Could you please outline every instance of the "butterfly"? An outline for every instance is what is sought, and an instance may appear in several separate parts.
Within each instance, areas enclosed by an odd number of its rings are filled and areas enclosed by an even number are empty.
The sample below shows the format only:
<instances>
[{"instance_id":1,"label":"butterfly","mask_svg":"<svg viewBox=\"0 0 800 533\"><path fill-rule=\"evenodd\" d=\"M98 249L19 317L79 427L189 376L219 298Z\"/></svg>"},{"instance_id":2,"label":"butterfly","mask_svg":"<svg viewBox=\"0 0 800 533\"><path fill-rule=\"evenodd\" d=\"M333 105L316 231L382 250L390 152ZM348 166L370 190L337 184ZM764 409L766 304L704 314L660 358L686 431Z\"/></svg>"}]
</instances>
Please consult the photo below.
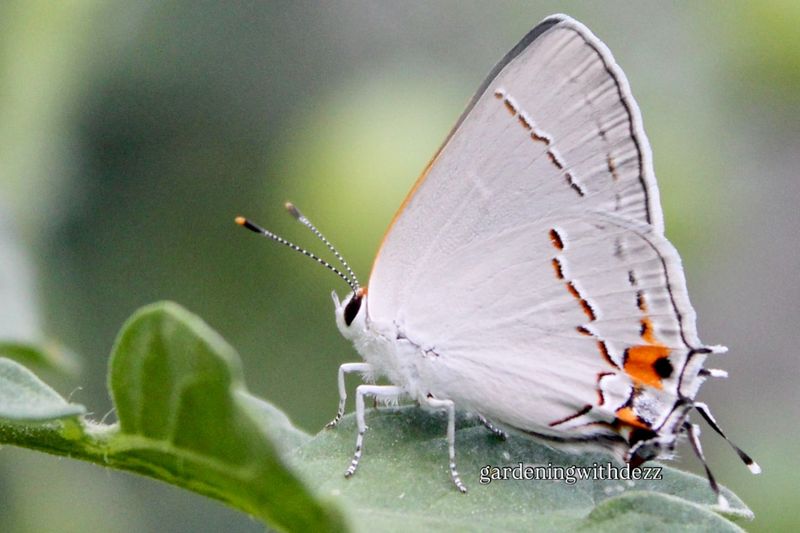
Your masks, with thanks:
<instances>
[{"instance_id":1,"label":"butterfly","mask_svg":"<svg viewBox=\"0 0 800 533\"><path fill-rule=\"evenodd\" d=\"M494 67L397 212L377 252L367 286L362 287L347 263L317 228L290 203L286 208L333 251L346 272L240 216L237 223L301 252L339 274L353 289L342 302L333 292L337 327L364 359L339 367L339 409L328 427L335 427L345 411L344 375L350 373L385 377L392 385L362 384L356 388L357 443L346 477L355 474L364 448L366 396L386 400L409 397L424 407L446 412L450 477L459 491L467 492L455 465L455 411L474 413L493 433L528 436L570 451L602 451L632 466L672 456L677 442L685 436L702 462L721 507L727 505L699 447L698 428L688 417L695 410L727 440L705 404L694 400L706 377L726 377L725 371L703 368L707 357L727 350L700 342L679 254L666 237L651 151L628 81L606 46L585 26L566 15L554 15L539 23ZM761 470L749 456L730 443L754 474Z\"/></svg>"}]
</instances>

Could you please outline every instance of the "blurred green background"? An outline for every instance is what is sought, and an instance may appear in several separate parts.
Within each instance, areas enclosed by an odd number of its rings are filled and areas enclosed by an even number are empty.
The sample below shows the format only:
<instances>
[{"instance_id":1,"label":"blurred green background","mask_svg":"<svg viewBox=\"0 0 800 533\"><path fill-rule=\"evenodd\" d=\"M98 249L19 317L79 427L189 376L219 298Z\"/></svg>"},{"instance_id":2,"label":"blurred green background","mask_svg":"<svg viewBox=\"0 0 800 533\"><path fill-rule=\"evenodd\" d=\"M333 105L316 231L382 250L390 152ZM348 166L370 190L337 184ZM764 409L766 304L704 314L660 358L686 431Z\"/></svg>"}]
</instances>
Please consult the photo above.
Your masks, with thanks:
<instances>
[{"instance_id":1,"label":"blurred green background","mask_svg":"<svg viewBox=\"0 0 800 533\"><path fill-rule=\"evenodd\" d=\"M745 527L758 531L797 528L796 495L800 424L798 338L800 191L800 3L796 2L319 2L76 1L7 0L0 4L0 328L3 338L58 340L82 356L83 372L77 379L49 378L60 392L89 407L98 419L111 409L105 385L106 362L116 331L137 306L170 298L202 316L242 354L250 389L280 406L301 428L314 433L335 413L337 365L358 357L336 331L329 292L345 293L345 284L307 260L235 227L232 217L242 213L283 235L317 250L322 247L284 212L282 202L291 199L339 246L365 283L375 249L394 211L491 66L531 27L550 13L566 12L584 22L609 46L632 83L653 148L669 236L681 252L703 340L730 346L730 353L710 363L730 370L730 380L709 382L700 393L729 434L760 461L765 474L753 478L719 438L707 429L703 443L716 475L750 505L758 518ZM216 502L151 480L8 447L0 450L0 531L260 531L258 523ZM679 466L700 472L688 448Z\"/></svg>"}]
</instances>

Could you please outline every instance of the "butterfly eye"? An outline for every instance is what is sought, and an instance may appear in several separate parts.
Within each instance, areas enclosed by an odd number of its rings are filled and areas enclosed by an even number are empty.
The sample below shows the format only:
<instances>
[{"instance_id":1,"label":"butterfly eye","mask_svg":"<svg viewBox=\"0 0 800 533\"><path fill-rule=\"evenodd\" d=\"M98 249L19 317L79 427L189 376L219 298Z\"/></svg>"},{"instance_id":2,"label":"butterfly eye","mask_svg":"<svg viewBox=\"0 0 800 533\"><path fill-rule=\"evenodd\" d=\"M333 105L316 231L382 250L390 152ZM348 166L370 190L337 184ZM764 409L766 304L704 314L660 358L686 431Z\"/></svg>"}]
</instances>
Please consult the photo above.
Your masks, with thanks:
<instances>
[{"instance_id":1,"label":"butterfly eye","mask_svg":"<svg viewBox=\"0 0 800 533\"><path fill-rule=\"evenodd\" d=\"M357 315L360 309L361 304L362 300L362 295L357 292L356 291L351 298L345 306L344 315L345 325L350 326Z\"/></svg>"}]
</instances>

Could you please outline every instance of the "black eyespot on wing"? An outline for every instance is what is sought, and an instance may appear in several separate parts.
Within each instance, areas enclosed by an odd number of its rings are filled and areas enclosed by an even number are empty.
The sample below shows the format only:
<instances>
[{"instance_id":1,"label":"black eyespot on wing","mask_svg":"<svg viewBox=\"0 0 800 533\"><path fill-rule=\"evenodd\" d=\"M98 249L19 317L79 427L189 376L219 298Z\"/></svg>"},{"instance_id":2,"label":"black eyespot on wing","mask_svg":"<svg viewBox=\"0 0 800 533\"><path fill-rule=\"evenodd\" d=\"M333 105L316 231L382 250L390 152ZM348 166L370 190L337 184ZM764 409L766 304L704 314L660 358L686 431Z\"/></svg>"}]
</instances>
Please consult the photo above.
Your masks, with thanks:
<instances>
[{"instance_id":1,"label":"black eyespot on wing","mask_svg":"<svg viewBox=\"0 0 800 533\"><path fill-rule=\"evenodd\" d=\"M361 304L362 300L362 296L356 293L353 296L345 306L344 315L344 320L346 325L350 326L357 315L360 309Z\"/></svg>"},{"instance_id":2,"label":"black eyespot on wing","mask_svg":"<svg viewBox=\"0 0 800 533\"><path fill-rule=\"evenodd\" d=\"M656 373L662 378L668 378L672 375L673 371L673 366L667 357L662 357L657 359L653 364L653 367Z\"/></svg>"}]
</instances>

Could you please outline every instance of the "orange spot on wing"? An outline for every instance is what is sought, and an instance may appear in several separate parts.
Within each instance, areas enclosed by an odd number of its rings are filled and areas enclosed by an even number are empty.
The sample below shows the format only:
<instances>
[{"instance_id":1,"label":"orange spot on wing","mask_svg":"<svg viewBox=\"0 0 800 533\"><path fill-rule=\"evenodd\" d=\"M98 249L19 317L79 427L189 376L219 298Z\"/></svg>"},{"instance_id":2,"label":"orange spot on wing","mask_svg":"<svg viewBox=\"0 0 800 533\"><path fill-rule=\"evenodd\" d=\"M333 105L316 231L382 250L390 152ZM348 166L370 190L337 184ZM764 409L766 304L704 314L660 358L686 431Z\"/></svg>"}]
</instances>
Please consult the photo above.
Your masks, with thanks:
<instances>
[{"instance_id":1,"label":"orange spot on wing","mask_svg":"<svg viewBox=\"0 0 800 533\"><path fill-rule=\"evenodd\" d=\"M590 321L594 321L596 318L594 311L587 301L585 299L581 299L580 304L585 314L586 314Z\"/></svg>"},{"instance_id":2,"label":"orange spot on wing","mask_svg":"<svg viewBox=\"0 0 800 533\"><path fill-rule=\"evenodd\" d=\"M667 347L660 344L651 344L634 346L627 349L624 365L624 369L627 374L636 381L659 389L662 388L662 378L658 373L655 366L657 361L668 356L670 351Z\"/></svg>"},{"instance_id":3,"label":"orange spot on wing","mask_svg":"<svg viewBox=\"0 0 800 533\"><path fill-rule=\"evenodd\" d=\"M563 241L559 233L554 229L549 230L549 236L551 240L552 245L559 250L563 250L564 246Z\"/></svg>"},{"instance_id":4,"label":"orange spot on wing","mask_svg":"<svg viewBox=\"0 0 800 533\"><path fill-rule=\"evenodd\" d=\"M563 271L560 263L558 259L553 257L552 261L552 265L555 271L557 279L564 279Z\"/></svg>"},{"instance_id":5,"label":"orange spot on wing","mask_svg":"<svg viewBox=\"0 0 800 533\"><path fill-rule=\"evenodd\" d=\"M644 341L650 345L655 345L662 346L655 337L652 322L649 318L646 317L641 320L641 335Z\"/></svg>"},{"instance_id":6,"label":"orange spot on wing","mask_svg":"<svg viewBox=\"0 0 800 533\"><path fill-rule=\"evenodd\" d=\"M608 169L611 174L614 181L618 181L619 177L617 173L617 168L614 160L609 154L607 157L607 163Z\"/></svg>"},{"instance_id":7,"label":"orange spot on wing","mask_svg":"<svg viewBox=\"0 0 800 533\"><path fill-rule=\"evenodd\" d=\"M566 283L566 285L568 290L573 297L578 300L585 314L586 314L590 321L594 321L596 319L596 315L590 304L581 296L577 289L571 281Z\"/></svg>"},{"instance_id":8,"label":"orange spot on wing","mask_svg":"<svg viewBox=\"0 0 800 533\"><path fill-rule=\"evenodd\" d=\"M571 281L566 284L568 290L573 297L581 301L581 297L579 293L573 283Z\"/></svg>"},{"instance_id":9,"label":"orange spot on wing","mask_svg":"<svg viewBox=\"0 0 800 533\"><path fill-rule=\"evenodd\" d=\"M631 407L627 406L621 408L616 411L616 415L619 421L623 423L628 425L645 429L651 429L648 425L638 418Z\"/></svg>"},{"instance_id":10,"label":"orange spot on wing","mask_svg":"<svg viewBox=\"0 0 800 533\"><path fill-rule=\"evenodd\" d=\"M641 319L641 329L640 334L644 344L632 346L625 350L624 365L624 370L636 383L651 386L659 389L663 387L664 372L659 372L659 360L667 359L671 350L657 339L652 321L647 315ZM647 307L642 297L642 293L638 292L637 296L639 308L644 311Z\"/></svg>"},{"instance_id":11,"label":"orange spot on wing","mask_svg":"<svg viewBox=\"0 0 800 533\"><path fill-rule=\"evenodd\" d=\"M637 306L641 311L646 312L647 310L647 305L643 295L642 291L638 291L637 294Z\"/></svg>"}]
</instances>

